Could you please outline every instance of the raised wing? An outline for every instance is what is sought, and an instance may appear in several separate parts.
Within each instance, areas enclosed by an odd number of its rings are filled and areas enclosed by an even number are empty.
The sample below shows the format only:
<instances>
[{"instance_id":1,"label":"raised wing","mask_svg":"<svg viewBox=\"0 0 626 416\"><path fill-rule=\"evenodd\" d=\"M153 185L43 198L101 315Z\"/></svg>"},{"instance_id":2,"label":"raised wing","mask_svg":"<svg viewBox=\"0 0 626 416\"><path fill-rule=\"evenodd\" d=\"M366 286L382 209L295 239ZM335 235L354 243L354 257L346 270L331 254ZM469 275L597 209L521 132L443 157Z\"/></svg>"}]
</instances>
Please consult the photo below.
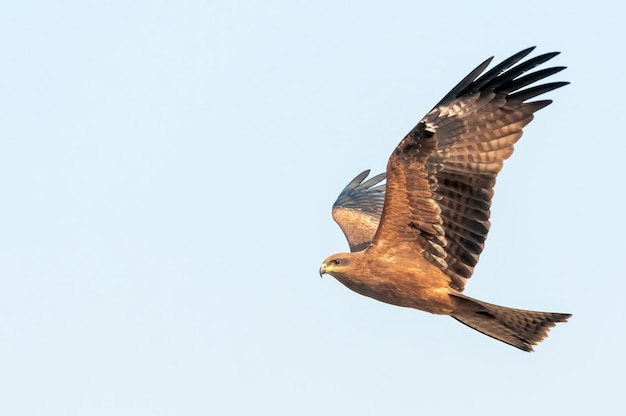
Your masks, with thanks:
<instances>
[{"instance_id":1,"label":"raised wing","mask_svg":"<svg viewBox=\"0 0 626 416\"><path fill-rule=\"evenodd\" d=\"M450 287L460 291L464 289L466 279L470 278L484 246L489 227L490 208L496 177L506 159L513 153L513 147L522 135L522 128L533 119L533 113L550 104L551 100L527 101L537 96L565 85L567 82L556 82L525 88L534 83L560 71L566 67L553 67L521 75L556 56L558 52L541 55L514 66L535 48L529 48L516 54L482 75L492 58L485 61L469 74L438 103L399 144L388 161L386 196L381 222L373 243L385 248L401 241L415 242L415 250L443 270L451 279Z\"/></svg>"},{"instance_id":2,"label":"raised wing","mask_svg":"<svg viewBox=\"0 0 626 416\"><path fill-rule=\"evenodd\" d=\"M351 251L360 251L370 245L378 227L384 201L385 185L379 183L385 179L385 172L377 175L364 182L370 171L366 170L354 178L342 191L333 205L332 216L342 230L348 241Z\"/></svg>"}]
</instances>

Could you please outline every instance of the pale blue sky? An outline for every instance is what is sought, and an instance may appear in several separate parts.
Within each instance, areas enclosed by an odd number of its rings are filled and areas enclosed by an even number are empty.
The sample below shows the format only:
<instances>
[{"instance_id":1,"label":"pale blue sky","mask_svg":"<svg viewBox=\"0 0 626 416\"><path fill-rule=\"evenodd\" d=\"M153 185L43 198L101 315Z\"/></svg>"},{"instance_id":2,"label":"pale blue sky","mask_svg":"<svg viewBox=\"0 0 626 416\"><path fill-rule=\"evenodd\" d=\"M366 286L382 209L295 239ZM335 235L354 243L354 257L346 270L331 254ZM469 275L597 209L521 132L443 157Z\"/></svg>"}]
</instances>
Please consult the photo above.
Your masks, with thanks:
<instances>
[{"instance_id":1,"label":"pale blue sky","mask_svg":"<svg viewBox=\"0 0 626 416\"><path fill-rule=\"evenodd\" d=\"M0 321L0 415L416 415L614 414L623 397L625 288L623 202L625 140L623 130L626 62L624 12L614 1L577 2L345 2L321 1L276 1L25 1L0 4ZM511 307L574 313L569 323L557 326L533 354L527 354L472 331L449 318L389 306L355 294L330 277L318 278L321 260L348 247L330 216L330 206L345 183L367 167L377 174L400 139L451 87L484 59L495 54L497 61L533 44L539 53L560 50L562 54L550 62L570 67L553 78L573 83L549 94L555 104L539 112L499 177L487 247L465 292L471 296Z\"/></svg>"}]
</instances>

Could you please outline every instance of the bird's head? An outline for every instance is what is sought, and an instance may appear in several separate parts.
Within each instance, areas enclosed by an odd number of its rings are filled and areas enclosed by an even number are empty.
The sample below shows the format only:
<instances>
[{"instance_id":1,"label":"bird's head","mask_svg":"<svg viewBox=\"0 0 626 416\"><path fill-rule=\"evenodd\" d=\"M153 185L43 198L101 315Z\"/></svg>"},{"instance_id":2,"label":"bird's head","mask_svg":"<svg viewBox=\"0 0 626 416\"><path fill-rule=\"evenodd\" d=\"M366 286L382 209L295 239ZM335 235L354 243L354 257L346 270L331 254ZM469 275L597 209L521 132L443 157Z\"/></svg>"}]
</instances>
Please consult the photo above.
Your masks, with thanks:
<instances>
[{"instance_id":1,"label":"bird's head","mask_svg":"<svg viewBox=\"0 0 626 416\"><path fill-rule=\"evenodd\" d=\"M352 263L351 258L354 255L351 253L342 253L329 256L322 264L319 271L321 278L325 274L329 274L337 278L344 275L350 271Z\"/></svg>"}]
</instances>

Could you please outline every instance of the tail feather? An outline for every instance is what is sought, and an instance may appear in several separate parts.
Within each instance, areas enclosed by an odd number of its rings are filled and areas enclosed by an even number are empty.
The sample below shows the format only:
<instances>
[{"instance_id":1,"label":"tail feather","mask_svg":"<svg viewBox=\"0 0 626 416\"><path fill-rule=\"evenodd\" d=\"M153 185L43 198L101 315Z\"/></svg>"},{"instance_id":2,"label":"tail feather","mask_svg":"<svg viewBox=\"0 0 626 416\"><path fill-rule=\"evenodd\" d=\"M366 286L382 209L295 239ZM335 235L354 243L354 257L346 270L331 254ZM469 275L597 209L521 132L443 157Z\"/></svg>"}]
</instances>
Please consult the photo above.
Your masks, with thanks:
<instances>
[{"instance_id":1,"label":"tail feather","mask_svg":"<svg viewBox=\"0 0 626 416\"><path fill-rule=\"evenodd\" d=\"M547 335L550 329L558 322L566 322L571 314L543 312L515 309L491 304L464 296L454 294L456 308L451 316L462 323L484 334L525 351L533 351L532 346L541 342Z\"/></svg>"}]
</instances>

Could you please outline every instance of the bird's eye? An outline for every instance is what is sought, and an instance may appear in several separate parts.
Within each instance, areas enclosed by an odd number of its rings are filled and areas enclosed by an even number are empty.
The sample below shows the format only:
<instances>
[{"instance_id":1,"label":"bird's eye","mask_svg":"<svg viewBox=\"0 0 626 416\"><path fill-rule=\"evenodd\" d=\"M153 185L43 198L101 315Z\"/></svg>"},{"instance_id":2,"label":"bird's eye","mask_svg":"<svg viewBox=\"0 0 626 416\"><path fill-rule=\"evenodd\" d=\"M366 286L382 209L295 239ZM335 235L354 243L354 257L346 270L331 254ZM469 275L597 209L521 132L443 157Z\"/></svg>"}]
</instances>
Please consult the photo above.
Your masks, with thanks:
<instances>
[{"instance_id":1,"label":"bird's eye","mask_svg":"<svg viewBox=\"0 0 626 416\"><path fill-rule=\"evenodd\" d=\"M333 259L332 262L335 265L339 265L341 263L340 259Z\"/></svg>"}]
</instances>

